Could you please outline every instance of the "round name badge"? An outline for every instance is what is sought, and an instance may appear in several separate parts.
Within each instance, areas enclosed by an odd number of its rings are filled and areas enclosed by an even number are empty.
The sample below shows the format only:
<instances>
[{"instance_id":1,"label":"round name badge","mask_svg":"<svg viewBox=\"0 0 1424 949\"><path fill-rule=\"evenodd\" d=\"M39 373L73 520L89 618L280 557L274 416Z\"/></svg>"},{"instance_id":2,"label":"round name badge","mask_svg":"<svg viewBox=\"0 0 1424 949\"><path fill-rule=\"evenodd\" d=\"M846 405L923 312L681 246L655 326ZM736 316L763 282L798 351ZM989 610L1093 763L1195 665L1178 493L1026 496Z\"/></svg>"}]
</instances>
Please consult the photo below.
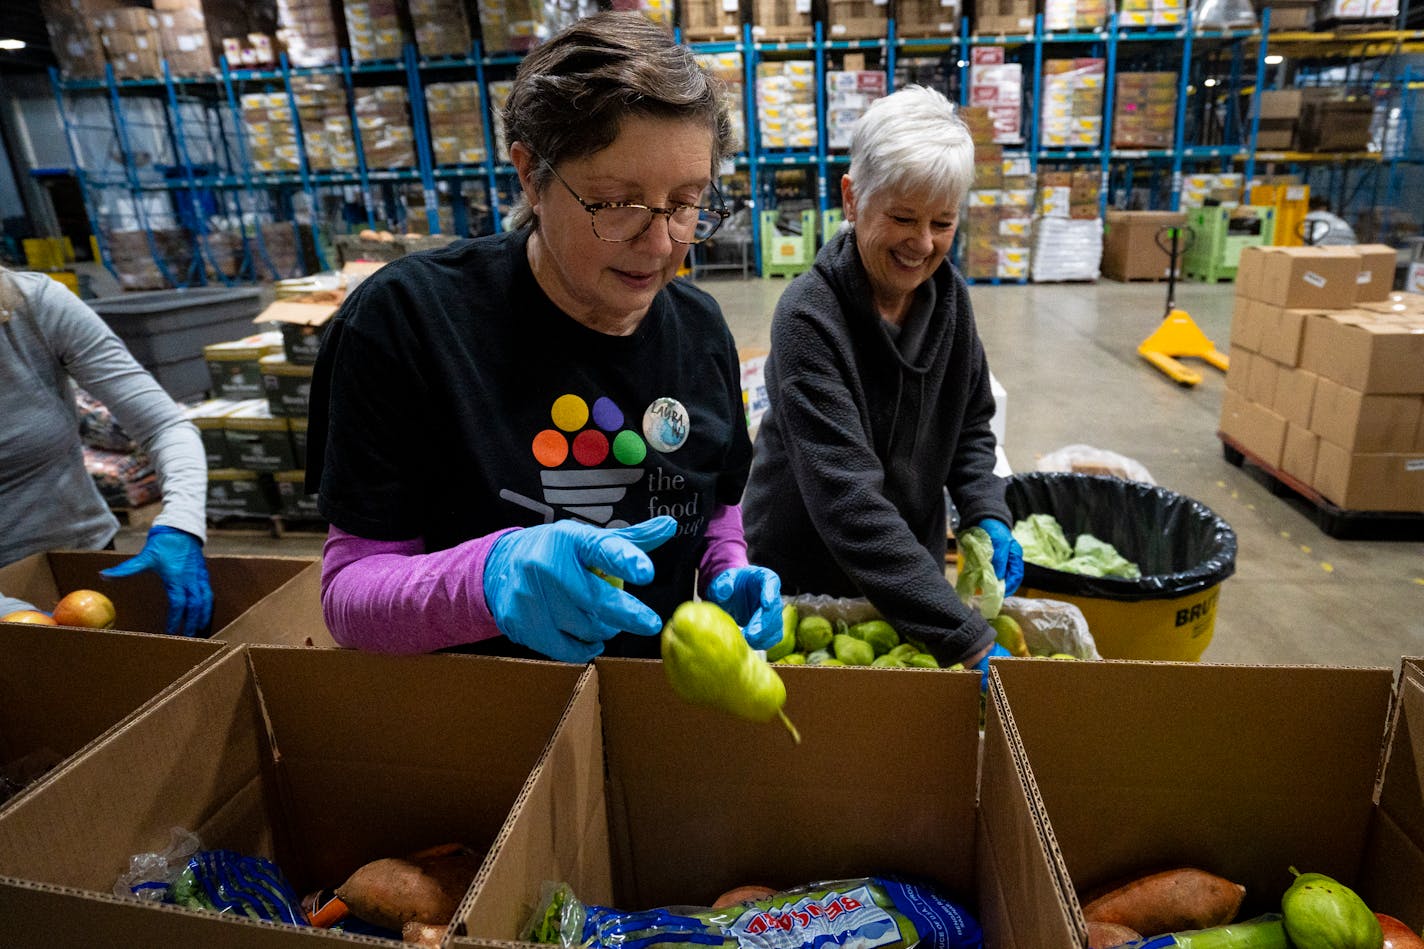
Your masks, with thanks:
<instances>
[{"instance_id":1,"label":"round name badge","mask_svg":"<svg viewBox=\"0 0 1424 949\"><path fill-rule=\"evenodd\" d=\"M649 445L661 452L666 453L675 451L684 445L689 435L690 419L687 409L678 401L670 397L660 397L650 404L643 415L642 428L644 436Z\"/></svg>"}]
</instances>

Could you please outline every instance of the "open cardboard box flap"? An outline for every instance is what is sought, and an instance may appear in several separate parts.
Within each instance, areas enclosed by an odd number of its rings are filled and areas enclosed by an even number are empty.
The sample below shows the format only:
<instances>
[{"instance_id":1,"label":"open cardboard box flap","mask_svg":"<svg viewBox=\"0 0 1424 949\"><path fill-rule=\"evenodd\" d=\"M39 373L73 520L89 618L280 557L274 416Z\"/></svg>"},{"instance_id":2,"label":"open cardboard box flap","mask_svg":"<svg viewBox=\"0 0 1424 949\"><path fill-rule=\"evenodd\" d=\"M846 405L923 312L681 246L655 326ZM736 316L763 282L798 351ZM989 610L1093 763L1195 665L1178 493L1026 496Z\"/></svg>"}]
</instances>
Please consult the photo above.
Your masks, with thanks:
<instances>
[{"instance_id":1,"label":"open cardboard box flap","mask_svg":"<svg viewBox=\"0 0 1424 949\"><path fill-rule=\"evenodd\" d=\"M709 906L725 890L750 883L785 889L819 881L897 873L928 878L977 917L975 876L978 676L971 673L893 670L779 668L789 696L785 710L804 737L796 746L779 722L753 723L679 701L656 661L599 659L596 663L598 691L578 696L533 776L524 797L457 917L455 946L490 945L516 940L546 881L565 882L583 902L632 910L671 905Z\"/></svg>"},{"instance_id":2,"label":"open cardboard box flap","mask_svg":"<svg viewBox=\"0 0 1424 949\"><path fill-rule=\"evenodd\" d=\"M1248 888L1242 918L1279 910L1279 899L1291 880L1288 867L1331 875L1357 888L1374 910L1398 916L1418 928L1424 921L1424 874L1417 873L1421 822L1418 772L1408 773L1423 727L1408 676L1394 727L1386 735L1393 681L1388 669L1237 666L1123 662L1079 663L995 660L993 671L1024 753L1033 792L1042 803L1042 820L1052 840L1072 924L1067 930L1039 932L1031 942L1038 945L1083 946L1080 896L1105 884L1173 866L1197 866L1239 882ZM1385 801L1377 808L1374 799L1382 752L1391 746L1393 762L1385 774Z\"/></svg>"},{"instance_id":3,"label":"open cardboard box flap","mask_svg":"<svg viewBox=\"0 0 1424 949\"><path fill-rule=\"evenodd\" d=\"M0 818L0 914L7 943L17 933L21 944L102 945L122 926L160 934L142 945L249 945L248 936L265 928L264 945L311 945L312 938L361 942L346 934L302 930L120 899L110 893L131 855L164 849L172 826L192 830L208 848L226 848L273 859L299 893L336 886L365 862L455 840L483 850L494 840L587 670L563 664L466 656L384 657L342 650L244 646L228 651L134 720L77 756L70 767L50 777Z\"/></svg>"},{"instance_id":4,"label":"open cardboard box flap","mask_svg":"<svg viewBox=\"0 0 1424 949\"><path fill-rule=\"evenodd\" d=\"M206 558L214 599L211 637L232 644L248 643L335 646L322 617L320 603L320 561L311 557L266 557L223 555ZM164 632L168 601L158 577L150 572L113 580L101 577L98 572L123 562L131 555L102 551L54 551L30 556L0 569L0 590L49 610L63 594L79 589L95 589L108 595L116 604L116 629L149 633Z\"/></svg>"}]
</instances>

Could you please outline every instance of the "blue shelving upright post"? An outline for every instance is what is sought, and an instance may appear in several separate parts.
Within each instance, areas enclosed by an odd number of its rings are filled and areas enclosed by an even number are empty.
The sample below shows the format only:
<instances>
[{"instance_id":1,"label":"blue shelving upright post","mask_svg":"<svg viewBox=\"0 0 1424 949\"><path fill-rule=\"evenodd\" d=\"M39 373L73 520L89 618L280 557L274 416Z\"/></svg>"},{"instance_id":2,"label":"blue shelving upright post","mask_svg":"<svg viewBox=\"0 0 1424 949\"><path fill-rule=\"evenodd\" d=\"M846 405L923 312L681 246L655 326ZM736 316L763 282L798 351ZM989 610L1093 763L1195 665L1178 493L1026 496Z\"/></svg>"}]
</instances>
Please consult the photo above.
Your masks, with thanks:
<instances>
[{"instance_id":1,"label":"blue shelving upright post","mask_svg":"<svg viewBox=\"0 0 1424 949\"><path fill-rule=\"evenodd\" d=\"M1040 147L1039 124L1042 108L1042 95L1044 51L1043 46L1043 13L1035 14L1033 41L1033 60L1030 93L1032 106L1029 117L1029 130L1027 147L1031 170L1036 175L1038 166L1038 155Z\"/></svg>"},{"instance_id":2,"label":"blue shelving upright post","mask_svg":"<svg viewBox=\"0 0 1424 949\"><path fill-rule=\"evenodd\" d=\"M814 81L816 86L817 138L815 160L818 221L822 220L828 206L828 167L827 104L825 59L827 52L823 39L822 24L818 19L814 24L813 45L814 67Z\"/></svg>"},{"instance_id":3,"label":"blue shelving upright post","mask_svg":"<svg viewBox=\"0 0 1424 949\"><path fill-rule=\"evenodd\" d=\"M174 277L166 261L159 252L148 220L142 184L139 179L128 134L127 121L123 110L118 83L111 64L105 64L105 84L108 94L111 113L114 121L117 140L134 209L136 223L143 232L152 257L159 272L165 281L176 287L184 285Z\"/></svg>"},{"instance_id":4,"label":"blue shelving upright post","mask_svg":"<svg viewBox=\"0 0 1424 949\"><path fill-rule=\"evenodd\" d=\"M1103 97L1103 118L1100 148L1099 217L1105 219L1110 193L1113 126L1112 118L1114 114L1117 72L1117 57L1119 37L1118 13L1113 12L1109 14L1105 54L1106 58Z\"/></svg>"},{"instance_id":5,"label":"blue shelving upright post","mask_svg":"<svg viewBox=\"0 0 1424 949\"><path fill-rule=\"evenodd\" d=\"M1269 47L1268 42L1271 10L1269 5L1265 5L1261 11L1260 32L1256 62L1255 82L1250 107L1250 125L1243 179L1243 185L1248 190L1254 176L1257 145L1261 114L1261 99L1266 80L1266 58Z\"/></svg>"},{"instance_id":6,"label":"blue shelving upright post","mask_svg":"<svg viewBox=\"0 0 1424 949\"><path fill-rule=\"evenodd\" d=\"M759 120L756 108L756 47L753 41L750 23L743 23L742 34L744 81L744 113L746 117L746 134L748 161L749 199L748 211L752 235L753 259L757 276L763 275L762 258L759 189L760 185L759 162Z\"/></svg>"},{"instance_id":7,"label":"blue shelving upright post","mask_svg":"<svg viewBox=\"0 0 1424 949\"><path fill-rule=\"evenodd\" d=\"M48 72L57 110L64 130L64 139L81 195L102 266L117 280L120 276L112 261L98 212L91 197L88 176L81 162L73 137L75 133L70 121L70 111L65 104L63 94L63 81L56 67L49 67Z\"/></svg>"},{"instance_id":8,"label":"blue shelving upright post","mask_svg":"<svg viewBox=\"0 0 1424 949\"><path fill-rule=\"evenodd\" d=\"M231 286L234 281L226 275L213 259L207 244L207 232L206 215L199 197L186 142L186 131L176 92L176 88L166 56L161 61L161 72L173 125L173 145L183 176L185 194L191 211L194 230L195 264L199 286L207 283L203 261L207 262L224 285Z\"/></svg>"},{"instance_id":9,"label":"blue shelving upright post","mask_svg":"<svg viewBox=\"0 0 1424 949\"><path fill-rule=\"evenodd\" d=\"M241 118L241 113L230 65L225 55L219 58L220 78L224 88L232 123L237 141L239 164L244 191L252 205L255 213L256 193L248 153L246 138L246 130ZM265 244L265 238L260 222L254 229L257 248L269 271L279 279L283 276L272 260Z\"/></svg>"},{"instance_id":10,"label":"blue shelving upright post","mask_svg":"<svg viewBox=\"0 0 1424 949\"><path fill-rule=\"evenodd\" d=\"M429 233L435 235L440 234L438 194L435 186L432 151L426 118L424 94L416 50L414 44L407 44L404 49L404 61L416 149L418 167L422 185Z\"/></svg>"},{"instance_id":11,"label":"blue shelving upright post","mask_svg":"<svg viewBox=\"0 0 1424 949\"><path fill-rule=\"evenodd\" d=\"M280 71L298 149L298 171L302 189L307 198L310 208L313 243L319 270L330 269L321 246L318 221L319 208L310 170L299 113L291 83L291 67L286 53L282 52L279 57ZM297 248L300 255L301 242L300 227L294 212L292 221Z\"/></svg>"},{"instance_id":12,"label":"blue shelving upright post","mask_svg":"<svg viewBox=\"0 0 1424 949\"><path fill-rule=\"evenodd\" d=\"M357 162L357 176L363 204L366 211L368 228L375 228L375 203L364 153L364 145L355 104L356 100L352 66L349 50L343 47L340 51L339 66L346 92L348 105L348 113L351 123L355 155Z\"/></svg>"},{"instance_id":13,"label":"blue shelving upright post","mask_svg":"<svg viewBox=\"0 0 1424 949\"><path fill-rule=\"evenodd\" d=\"M1169 209L1174 212L1180 210L1184 153L1187 146L1184 140L1186 114L1193 40L1193 13L1189 7L1186 14L1186 27L1183 39L1181 64L1178 76L1178 90L1171 162L1171 176Z\"/></svg>"}]
</instances>

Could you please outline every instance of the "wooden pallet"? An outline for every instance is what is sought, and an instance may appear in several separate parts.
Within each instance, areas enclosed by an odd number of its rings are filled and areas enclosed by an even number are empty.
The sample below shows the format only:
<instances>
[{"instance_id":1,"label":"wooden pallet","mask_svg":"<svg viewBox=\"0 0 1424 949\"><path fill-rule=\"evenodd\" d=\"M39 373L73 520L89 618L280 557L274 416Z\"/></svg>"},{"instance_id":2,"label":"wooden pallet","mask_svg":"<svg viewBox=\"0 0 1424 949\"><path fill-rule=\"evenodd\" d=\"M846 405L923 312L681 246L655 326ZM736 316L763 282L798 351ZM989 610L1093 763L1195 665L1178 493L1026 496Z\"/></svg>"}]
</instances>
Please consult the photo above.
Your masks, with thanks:
<instances>
[{"instance_id":1,"label":"wooden pallet","mask_svg":"<svg viewBox=\"0 0 1424 949\"><path fill-rule=\"evenodd\" d=\"M1262 477L1272 494L1292 502L1328 536L1342 540L1424 540L1424 512L1396 512L1356 511L1339 508L1314 489L1298 479L1269 465L1225 433L1218 431L1225 460L1234 467L1243 468L1247 465Z\"/></svg>"}]
</instances>

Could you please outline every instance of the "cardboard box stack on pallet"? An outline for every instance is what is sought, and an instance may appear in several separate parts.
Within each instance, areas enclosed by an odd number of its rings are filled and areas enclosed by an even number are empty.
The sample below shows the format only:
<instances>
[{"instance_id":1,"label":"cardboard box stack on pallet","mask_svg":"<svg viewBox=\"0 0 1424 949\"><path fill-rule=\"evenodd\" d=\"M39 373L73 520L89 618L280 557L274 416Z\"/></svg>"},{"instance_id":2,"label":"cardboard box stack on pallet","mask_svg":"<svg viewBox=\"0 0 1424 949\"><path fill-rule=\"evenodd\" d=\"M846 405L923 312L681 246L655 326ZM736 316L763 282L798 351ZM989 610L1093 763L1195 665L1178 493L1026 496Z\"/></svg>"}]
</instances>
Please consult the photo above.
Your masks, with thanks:
<instances>
[{"instance_id":1,"label":"cardboard box stack on pallet","mask_svg":"<svg viewBox=\"0 0 1424 949\"><path fill-rule=\"evenodd\" d=\"M1106 24L1109 12L1109 0L1044 0L1043 6L1044 22L1044 30L1050 32L1087 32L1101 30Z\"/></svg>"},{"instance_id":2,"label":"cardboard box stack on pallet","mask_svg":"<svg viewBox=\"0 0 1424 949\"><path fill-rule=\"evenodd\" d=\"M478 0L477 5L482 42L485 53L506 52L526 52L543 42L563 28L597 11L599 5L593 0L547 0L534 4L527 0Z\"/></svg>"},{"instance_id":3,"label":"cardboard box stack on pallet","mask_svg":"<svg viewBox=\"0 0 1424 949\"><path fill-rule=\"evenodd\" d=\"M826 72L826 133L829 148L839 150L849 149L854 126L873 101L886 95L887 75L883 70L846 70Z\"/></svg>"},{"instance_id":4,"label":"cardboard box stack on pallet","mask_svg":"<svg viewBox=\"0 0 1424 949\"><path fill-rule=\"evenodd\" d=\"M1314 28L1318 0L1252 0L1259 24L1267 8L1270 10L1270 29L1272 33L1281 32L1310 31Z\"/></svg>"},{"instance_id":5,"label":"cardboard box stack on pallet","mask_svg":"<svg viewBox=\"0 0 1424 949\"><path fill-rule=\"evenodd\" d=\"M331 0L276 0L278 23L278 38L286 51L290 65L301 68L333 65L340 61L340 49L344 44L344 25L333 12Z\"/></svg>"},{"instance_id":6,"label":"cardboard box stack on pallet","mask_svg":"<svg viewBox=\"0 0 1424 949\"><path fill-rule=\"evenodd\" d=\"M1097 280L1103 247L1103 228L1099 218L1101 170L1092 167L1040 172L1033 247L1033 277L1036 282Z\"/></svg>"},{"instance_id":7,"label":"cardboard box stack on pallet","mask_svg":"<svg viewBox=\"0 0 1424 949\"><path fill-rule=\"evenodd\" d=\"M1201 207L1210 202L1221 207L1236 207L1242 203L1244 195L1244 175L1240 173L1193 173L1182 176L1181 207Z\"/></svg>"},{"instance_id":8,"label":"cardboard box stack on pallet","mask_svg":"<svg viewBox=\"0 0 1424 949\"><path fill-rule=\"evenodd\" d=\"M816 147L817 135L815 68L811 60L763 61L757 64L757 83L756 94L760 143L764 149L810 149Z\"/></svg>"},{"instance_id":9,"label":"cardboard box stack on pallet","mask_svg":"<svg viewBox=\"0 0 1424 949\"><path fill-rule=\"evenodd\" d=\"M247 156L252 171L267 173L299 170L299 156L297 131L293 121L291 106L285 92L245 92L240 99L240 112L245 132Z\"/></svg>"},{"instance_id":10,"label":"cardboard box stack on pallet","mask_svg":"<svg viewBox=\"0 0 1424 949\"><path fill-rule=\"evenodd\" d=\"M1096 149L1101 145L1103 124L1102 117L1106 61L1096 58L1050 59L1043 63L1044 84L1042 117L1041 146L1046 149Z\"/></svg>"},{"instance_id":11,"label":"cardboard box stack on pallet","mask_svg":"<svg viewBox=\"0 0 1424 949\"><path fill-rule=\"evenodd\" d=\"M463 57L470 54L472 46L471 31L463 0L408 0L408 7L414 26L416 47L420 56L425 58L446 57Z\"/></svg>"},{"instance_id":12,"label":"cardboard box stack on pallet","mask_svg":"<svg viewBox=\"0 0 1424 949\"><path fill-rule=\"evenodd\" d=\"M1166 27L1179 26L1185 22L1186 12L1186 0L1121 0L1118 23L1120 27L1139 28Z\"/></svg>"},{"instance_id":13,"label":"cardboard box stack on pallet","mask_svg":"<svg viewBox=\"0 0 1424 949\"><path fill-rule=\"evenodd\" d=\"M811 0L752 0L751 24L753 37L759 41L786 40L810 40L814 34L814 24Z\"/></svg>"},{"instance_id":14,"label":"cardboard box stack on pallet","mask_svg":"<svg viewBox=\"0 0 1424 949\"><path fill-rule=\"evenodd\" d=\"M276 63L276 47L273 41L275 23L267 6L231 0L154 0L151 9L113 0L44 0L41 5L55 54L65 75L77 78L101 78L108 62L119 79L160 77L164 58L175 76L209 75L216 71L218 59L228 48L239 52L228 59L234 67ZM244 60L240 51L252 51Z\"/></svg>"},{"instance_id":15,"label":"cardboard box stack on pallet","mask_svg":"<svg viewBox=\"0 0 1424 949\"><path fill-rule=\"evenodd\" d=\"M313 171L351 170L357 167L355 146L344 83L339 75L292 75L290 81L301 127L302 140L306 153L309 168Z\"/></svg>"},{"instance_id":16,"label":"cardboard box stack on pallet","mask_svg":"<svg viewBox=\"0 0 1424 949\"><path fill-rule=\"evenodd\" d=\"M1000 46L974 47L971 55L969 104L973 106L985 108L993 123L993 143L1016 145L1022 143L1023 79L1022 64L1015 62L1006 62L1004 47Z\"/></svg>"},{"instance_id":17,"label":"cardboard box stack on pallet","mask_svg":"<svg viewBox=\"0 0 1424 949\"><path fill-rule=\"evenodd\" d=\"M354 105L365 162L368 168L377 169L409 168L416 165L414 138L411 122L407 89L402 86L383 86L359 90L356 95Z\"/></svg>"},{"instance_id":18,"label":"cardboard box stack on pallet","mask_svg":"<svg viewBox=\"0 0 1424 949\"><path fill-rule=\"evenodd\" d=\"M1171 258L1158 242L1158 235L1163 227L1180 227L1185 224L1185 212L1157 211L1123 211L1110 209L1106 213L1103 244L1102 275L1118 281L1161 280L1170 276ZM1163 235L1162 243L1170 248L1170 239ZM1179 256L1178 271L1179 278L1181 261Z\"/></svg>"},{"instance_id":19,"label":"cardboard box stack on pallet","mask_svg":"<svg viewBox=\"0 0 1424 949\"><path fill-rule=\"evenodd\" d=\"M983 0L976 3L973 24L974 33L980 35L1000 34L1011 35L1021 35L1033 33L1036 12L1034 0Z\"/></svg>"},{"instance_id":20,"label":"cardboard box stack on pallet","mask_svg":"<svg viewBox=\"0 0 1424 949\"><path fill-rule=\"evenodd\" d=\"M1321 0L1317 8L1316 17L1317 23L1324 25L1346 25L1363 21L1387 21L1398 17L1400 9L1398 0ZM1381 24L1383 28L1388 28L1388 24Z\"/></svg>"},{"instance_id":21,"label":"cardboard box stack on pallet","mask_svg":"<svg viewBox=\"0 0 1424 949\"><path fill-rule=\"evenodd\" d=\"M353 61L357 63L399 59L408 40L396 0L342 0L349 49Z\"/></svg>"},{"instance_id":22,"label":"cardboard box stack on pallet","mask_svg":"<svg viewBox=\"0 0 1424 949\"><path fill-rule=\"evenodd\" d=\"M1424 512L1424 300L1423 296L1391 293L1396 252L1385 244L1335 248L1249 247L1242 251L1231 335L1230 364L1220 430L1252 459L1349 511Z\"/></svg>"},{"instance_id":23,"label":"cardboard box stack on pallet","mask_svg":"<svg viewBox=\"0 0 1424 949\"><path fill-rule=\"evenodd\" d=\"M824 29L828 39L873 39L885 37L888 26L888 5L881 0L826 0L826 19Z\"/></svg>"},{"instance_id":24,"label":"cardboard box stack on pallet","mask_svg":"<svg viewBox=\"0 0 1424 949\"><path fill-rule=\"evenodd\" d=\"M1306 87L1262 91L1260 103L1261 120L1257 138L1257 150L1324 152L1356 152L1368 149L1374 112L1373 101L1366 95L1357 95L1338 87Z\"/></svg>"},{"instance_id":25,"label":"cardboard box stack on pallet","mask_svg":"<svg viewBox=\"0 0 1424 949\"><path fill-rule=\"evenodd\" d=\"M742 54L738 52L696 54L697 62L722 82L722 97L734 135L733 152L743 151L746 147L745 83Z\"/></svg>"},{"instance_id":26,"label":"cardboard box stack on pallet","mask_svg":"<svg viewBox=\"0 0 1424 949\"><path fill-rule=\"evenodd\" d=\"M1178 75L1174 72L1120 72L1117 77L1112 134L1112 147L1119 148L1168 149L1173 148L1178 84Z\"/></svg>"},{"instance_id":27,"label":"cardboard box stack on pallet","mask_svg":"<svg viewBox=\"0 0 1424 949\"><path fill-rule=\"evenodd\" d=\"M685 0L681 5L681 28L684 42L699 42L735 41L740 39L742 34L740 3L736 0Z\"/></svg>"},{"instance_id":28,"label":"cardboard box stack on pallet","mask_svg":"<svg viewBox=\"0 0 1424 949\"><path fill-rule=\"evenodd\" d=\"M426 104L435 163L441 165L466 164L484 162L486 155L479 86L476 81L433 83L425 88Z\"/></svg>"},{"instance_id":29,"label":"cardboard box stack on pallet","mask_svg":"<svg viewBox=\"0 0 1424 949\"><path fill-rule=\"evenodd\" d=\"M961 7L960 0L898 0L896 7L896 33L899 38L923 38L947 36L958 36L960 32Z\"/></svg>"},{"instance_id":30,"label":"cardboard box stack on pallet","mask_svg":"<svg viewBox=\"0 0 1424 949\"><path fill-rule=\"evenodd\" d=\"M181 228L152 226L144 230L112 230L104 232L105 244L111 264L118 273L119 284L123 290L160 290L172 285L164 270L180 281L186 278L193 263L193 248L190 234Z\"/></svg>"}]
</instances>

